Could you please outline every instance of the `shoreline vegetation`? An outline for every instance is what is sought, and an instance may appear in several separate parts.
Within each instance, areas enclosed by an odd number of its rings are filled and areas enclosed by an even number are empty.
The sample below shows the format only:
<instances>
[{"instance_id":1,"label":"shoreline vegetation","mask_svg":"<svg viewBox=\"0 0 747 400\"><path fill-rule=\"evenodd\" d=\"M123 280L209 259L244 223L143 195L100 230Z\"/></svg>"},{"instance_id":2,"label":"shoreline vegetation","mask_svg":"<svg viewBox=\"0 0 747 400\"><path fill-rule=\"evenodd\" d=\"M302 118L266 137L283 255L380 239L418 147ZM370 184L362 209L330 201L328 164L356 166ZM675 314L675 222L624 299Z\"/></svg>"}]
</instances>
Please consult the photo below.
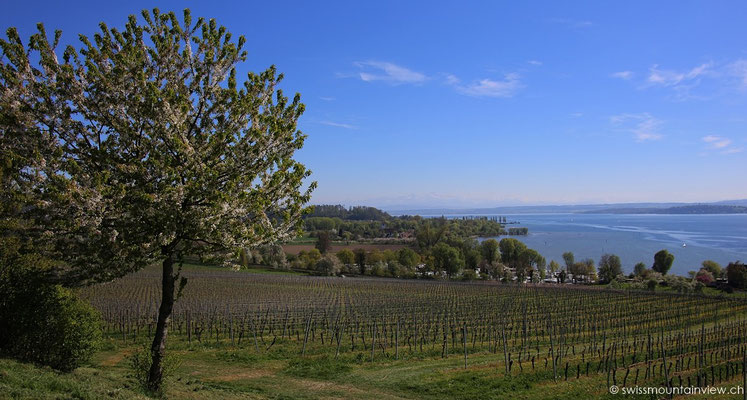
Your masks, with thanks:
<instances>
[{"instance_id":1,"label":"shoreline vegetation","mask_svg":"<svg viewBox=\"0 0 747 400\"><path fill-rule=\"evenodd\" d=\"M573 253L567 251L561 260L547 262L543 256L514 238L505 237L499 241L482 237L483 232L528 235L527 228L504 228L509 218L500 216L482 217L477 216L443 217L398 216L394 217L379 209L361 206L348 208L338 205L320 205L304 219L304 234L292 242L272 250L266 247L246 250L242 265L266 263L277 268L328 276L368 276L398 278L472 281L477 280L510 283L548 283L602 285L623 289L654 290L661 288L686 293L730 294L744 287L739 278L744 265L737 261L726 267L710 260L704 260L701 267L685 276L667 275L675 257L663 249L655 255L653 265L639 262L631 273L625 274L619 256L605 253L599 261L591 259L576 260ZM730 268L736 272L730 282L727 272ZM283 254L282 260L270 254Z\"/></svg>"}]
</instances>

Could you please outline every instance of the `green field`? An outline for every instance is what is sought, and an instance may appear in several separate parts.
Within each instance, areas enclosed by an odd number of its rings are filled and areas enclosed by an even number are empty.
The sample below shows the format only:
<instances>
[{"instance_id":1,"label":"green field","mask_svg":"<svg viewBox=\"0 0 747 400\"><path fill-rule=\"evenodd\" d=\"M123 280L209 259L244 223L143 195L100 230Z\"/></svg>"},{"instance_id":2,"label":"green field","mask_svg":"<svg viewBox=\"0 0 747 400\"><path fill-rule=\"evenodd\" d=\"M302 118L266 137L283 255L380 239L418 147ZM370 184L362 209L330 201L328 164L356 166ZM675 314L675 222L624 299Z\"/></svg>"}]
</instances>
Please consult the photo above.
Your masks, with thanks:
<instances>
[{"instance_id":1,"label":"green field","mask_svg":"<svg viewBox=\"0 0 747 400\"><path fill-rule=\"evenodd\" d=\"M512 286L493 283L468 283L374 279L328 278L220 270L203 266L186 266L189 283L172 317L168 347L179 363L165 391L168 398L402 398L461 399L486 398L553 399L620 398L607 393L609 385L664 386L668 377L674 386L698 383L727 387L742 384L747 327L747 303L741 299L664 293L630 292L566 286ZM0 398L145 398L130 371L130 356L148 343L158 303L158 270L148 269L114 282L81 290L81 294L103 313L106 341L91 363L68 375L7 360L0 360Z\"/></svg>"}]
</instances>

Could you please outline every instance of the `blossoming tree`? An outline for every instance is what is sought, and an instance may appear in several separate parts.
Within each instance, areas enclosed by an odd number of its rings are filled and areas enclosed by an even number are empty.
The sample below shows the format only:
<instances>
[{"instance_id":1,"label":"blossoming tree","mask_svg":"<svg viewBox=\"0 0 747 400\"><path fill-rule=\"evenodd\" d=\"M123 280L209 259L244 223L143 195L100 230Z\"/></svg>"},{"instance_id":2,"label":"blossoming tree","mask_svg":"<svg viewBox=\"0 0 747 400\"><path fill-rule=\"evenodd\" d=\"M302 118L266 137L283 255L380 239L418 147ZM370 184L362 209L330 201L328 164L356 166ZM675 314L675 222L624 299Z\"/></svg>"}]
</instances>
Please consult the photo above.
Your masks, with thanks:
<instances>
[{"instance_id":1,"label":"blossoming tree","mask_svg":"<svg viewBox=\"0 0 747 400\"><path fill-rule=\"evenodd\" d=\"M316 183L306 181L311 173L292 157L306 139L296 126L304 108L297 93L291 101L276 87L283 77L272 67L260 74L249 72L243 84L238 82L236 69L246 60L245 39L232 40L232 35L212 20L199 19L193 22L188 9L180 22L174 13L142 12L142 20L131 15L122 31L102 25L92 39L81 35L81 48L69 47L58 53L59 30L50 42L42 24L26 46L14 29L9 29L0 55L0 142L5 171L2 188L24 203L11 209L26 222L22 233L53 259L61 261L52 276L69 285L108 281L158 262L162 269L162 297L151 351L152 359L148 380L150 389L160 389L168 323L176 298L186 282L178 267L184 255L227 254L240 248L282 240L298 232L300 219Z\"/></svg>"}]
</instances>

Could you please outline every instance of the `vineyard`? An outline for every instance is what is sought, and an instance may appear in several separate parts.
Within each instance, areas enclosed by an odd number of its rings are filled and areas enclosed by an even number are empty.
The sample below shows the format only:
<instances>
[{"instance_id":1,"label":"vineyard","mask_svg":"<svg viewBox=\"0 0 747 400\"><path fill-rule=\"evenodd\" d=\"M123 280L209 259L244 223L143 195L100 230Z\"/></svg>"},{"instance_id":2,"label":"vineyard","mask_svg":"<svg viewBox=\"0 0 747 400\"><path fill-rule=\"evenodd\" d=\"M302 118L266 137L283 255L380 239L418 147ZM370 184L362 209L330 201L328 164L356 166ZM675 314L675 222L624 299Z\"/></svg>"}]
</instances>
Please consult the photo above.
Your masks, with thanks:
<instances>
[{"instance_id":1,"label":"vineyard","mask_svg":"<svg viewBox=\"0 0 747 400\"><path fill-rule=\"evenodd\" d=\"M745 378L745 351L747 347L747 301L736 299L654 292L631 292L562 286L517 286L494 283L469 283L337 278L255 274L203 268L185 270L189 282L176 305L169 329L170 339L191 346L211 345L258 355L272 353L287 360L315 360L322 363L385 367L390 362L434 363L433 370L445 367L464 379L474 373L473 384L487 396L507 390L502 384L522 391L522 385L582 385L588 393L605 394L610 386L740 386ZM102 312L108 337L124 345L150 339L160 298L159 271L148 269L114 282L84 289L82 295ZM437 396L469 397L468 393L450 392L448 388L424 390L417 382L403 381L394 389L399 396Z\"/></svg>"}]
</instances>

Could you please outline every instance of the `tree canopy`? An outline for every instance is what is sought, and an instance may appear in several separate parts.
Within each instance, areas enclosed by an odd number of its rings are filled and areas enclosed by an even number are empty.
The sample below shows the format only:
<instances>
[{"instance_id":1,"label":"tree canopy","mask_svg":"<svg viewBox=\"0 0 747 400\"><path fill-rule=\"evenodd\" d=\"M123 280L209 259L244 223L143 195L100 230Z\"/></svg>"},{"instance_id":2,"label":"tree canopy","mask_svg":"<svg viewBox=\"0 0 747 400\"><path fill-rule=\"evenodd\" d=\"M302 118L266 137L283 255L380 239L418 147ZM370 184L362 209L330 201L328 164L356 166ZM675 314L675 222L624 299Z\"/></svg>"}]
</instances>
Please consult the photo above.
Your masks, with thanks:
<instances>
[{"instance_id":1,"label":"tree canopy","mask_svg":"<svg viewBox=\"0 0 747 400\"><path fill-rule=\"evenodd\" d=\"M718 278L722 276L723 272L722 266L718 263L712 260L706 260L702 262L702 268L708 271L716 278Z\"/></svg>"},{"instance_id":2,"label":"tree canopy","mask_svg":"<svg viewBox=\"0 0 747 400\"><path fill-rule=\"evenodd\" d=\"M434 246L432 252L434 259L435 268L445 271L450 276L457 274L464 268L464 261L459 252L456 248L452 247L445 243L441 242Z\"/></svg>"},{"instance_id":3,"label":"tree canopy","mask_svg":"<svg viewBox=\"0 0 747 400\"><path fill-rule=\"evenodd\" d=\"M500 261L500 257L499 244L495 239L487 239L482 242L480 248L483 258L487 263L492 265L494 263Z\"/></svg>"},{"instance_id":4,"label":"tree canopy","mask_svg":"<svg viewBox=\"0 0 747 400\"><path fill-rule=\"evenodd\" d=\"M674 255L663 249L656 253L654 257L654 263L652 267L653 271L661 273L664 276L668 272L672 265L674 260Z\"/></svg>"},{"instance_id":5,"label":"tree canopy","mask_svg":"<svg viewBox=\"0 0 747 400\"><path fill-rule=\"evenodd\" d=\"M726 269L726 274L728 281L729 285L733 287L743 289L747 288L747 266L739 261L729 263Z\"/></svg>"},{"instance_id":6,"label":"tree canopy","mask_svg":"<svg viewBox=\"0 0 747 400\"><path fill-rule=\"evenodd\" d=\"M611 254L603 254L598 264L599 268L599 277L601 282L606 283L610 282L618 276L622 274L622 270L621 261L618 255Z\"/></svg>"},{"instance_id":7,"label":"tree canopy","mask_svg":"<svg viewBox=\"0 0 747 400\"><path fill-rule=\"evenodd\" d=\"M504 238L499 242L499 246L501 255L501 260L509 266L516 269L520 256L527 248L525 244L516 239L512 238Z\"/></svg>"}]
</instances>

